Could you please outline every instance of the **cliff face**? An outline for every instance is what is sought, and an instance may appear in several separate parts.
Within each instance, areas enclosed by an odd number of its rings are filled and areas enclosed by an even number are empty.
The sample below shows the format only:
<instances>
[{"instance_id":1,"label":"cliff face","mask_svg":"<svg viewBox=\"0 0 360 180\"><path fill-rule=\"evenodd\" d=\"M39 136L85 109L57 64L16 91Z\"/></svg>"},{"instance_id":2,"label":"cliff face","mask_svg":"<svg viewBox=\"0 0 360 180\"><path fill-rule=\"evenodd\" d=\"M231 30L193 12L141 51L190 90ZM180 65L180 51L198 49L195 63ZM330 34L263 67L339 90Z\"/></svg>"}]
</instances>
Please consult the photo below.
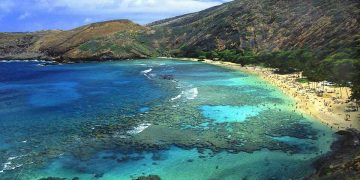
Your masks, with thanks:
<instances>
[{"instance_id":1,"label":"cliff face","mask_svg":"<svg viewBox=\"0 0 360 180\"><path fill-rule=\"evenodd\" d=\"M251 51L255 52L285 50L304 48L324 52L330 54L336 52L359 51L360 47L360 1L356 0L311 0L297 1L293 0L287 1L261 0L237 0L199 12L154 22L144 27L125 20L111 21L87 25L68 31L54 31L30 33L0 33L0 59L27 59L31 58L52 59L61 61L78 60L90 60L140 58L163 55L167 54L185 47L189 49L197 49L205 51L215 50L234 49L241 51Z\"/></svg>"},{"instance_id":2,"label":"cliff face","mask_svg":"<svg viewBox=\"0 0 360 180\"><path fill-rule=\"evenodd\" d=\"M33 59L40 58L44 55L43 54L37 50L33 50L32 48L35 43L43 36L48 32L43 32L41 33L0 33L0 59Z\"/></svg>"},{"instance_id":3,"label":"cliff face","mask_svg":"<svg viewBox=\"0 0 360 180\"><path fill-rule=\"evenodd\" d=\"M236 0L231 2L199 12L160 21L149 24L150 27L167 32L166 36L170 38L169 42L162 43L170 49L175 49L186 46L196 48L203 50L219 50L228 49L251 50L256 51L303 48L315 49L327 49L331 51L335 51L342 48L349 48L360 47L360 27L359 23L360 15L360 1L352 0L337 1L333 0L311 0L297 1L293 0L287 1L259 0Z\"/></svg>"}]
</instances>

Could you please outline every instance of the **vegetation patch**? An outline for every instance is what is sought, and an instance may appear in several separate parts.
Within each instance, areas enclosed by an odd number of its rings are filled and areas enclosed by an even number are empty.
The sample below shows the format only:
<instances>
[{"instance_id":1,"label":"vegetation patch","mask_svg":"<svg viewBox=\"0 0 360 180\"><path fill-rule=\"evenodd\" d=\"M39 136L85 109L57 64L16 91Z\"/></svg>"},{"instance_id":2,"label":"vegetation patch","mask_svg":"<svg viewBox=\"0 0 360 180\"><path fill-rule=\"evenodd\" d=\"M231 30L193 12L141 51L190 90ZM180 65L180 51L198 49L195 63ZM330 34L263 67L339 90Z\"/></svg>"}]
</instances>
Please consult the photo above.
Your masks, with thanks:
<instances>
[{"instance_id":1,"label":"vegetation patch","mask_svg":"<svg viewBox=\"0 0 360 180\"><path fill-rule=\"evenodd\" d=\"M330 81L340 86L349 86L352 90L352 99L360 99L360 58L359 51L354 48L344 48L332 53L330 53L325 50L321 50L314 51L307 49L283 50L270 52L264 51L256 53L249 50L243 51L232 49L227 49L220 51L208 51L208 52L188 46L183 46L179 49L172 52L174 56L183 57L193 57L201 59L208 59L231 62L240 64L243 66L251 64L254 65L259 65L276 69L276 73L283 74L302 72L306 79L300 79L297 81L305 83L310 82Z\"/></svg>"}]
</instances>

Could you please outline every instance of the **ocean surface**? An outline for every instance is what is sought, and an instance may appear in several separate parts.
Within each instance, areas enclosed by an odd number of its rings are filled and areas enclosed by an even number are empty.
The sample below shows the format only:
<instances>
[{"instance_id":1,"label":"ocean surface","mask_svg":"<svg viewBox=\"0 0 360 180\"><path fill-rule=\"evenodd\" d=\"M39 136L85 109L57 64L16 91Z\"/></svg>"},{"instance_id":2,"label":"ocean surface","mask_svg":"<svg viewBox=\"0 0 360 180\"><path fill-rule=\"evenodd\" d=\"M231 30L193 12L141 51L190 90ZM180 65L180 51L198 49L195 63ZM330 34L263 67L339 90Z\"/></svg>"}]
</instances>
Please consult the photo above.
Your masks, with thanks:
<instances>
[{"instance_id":1,"label":"ocean surface","mask_svg":"<svg viewBox=\"0 0 360 180\"><path fill-rule=\"evenodd\" d=\"M296 103L277 88L255 76L199 62L157 59L51 65L37 61L20 62L6 61L0 62L0 179L39 179L48 177L115 180L135 179L140 176L157 175L163 179L177 180L188 179L200 180L211 179L299 179L310 175L314 170L312 163L318 158L329 151L331 143L336 139L331 130L310 117L302 114L296 110Z\"/></svg>"}]
</instances>

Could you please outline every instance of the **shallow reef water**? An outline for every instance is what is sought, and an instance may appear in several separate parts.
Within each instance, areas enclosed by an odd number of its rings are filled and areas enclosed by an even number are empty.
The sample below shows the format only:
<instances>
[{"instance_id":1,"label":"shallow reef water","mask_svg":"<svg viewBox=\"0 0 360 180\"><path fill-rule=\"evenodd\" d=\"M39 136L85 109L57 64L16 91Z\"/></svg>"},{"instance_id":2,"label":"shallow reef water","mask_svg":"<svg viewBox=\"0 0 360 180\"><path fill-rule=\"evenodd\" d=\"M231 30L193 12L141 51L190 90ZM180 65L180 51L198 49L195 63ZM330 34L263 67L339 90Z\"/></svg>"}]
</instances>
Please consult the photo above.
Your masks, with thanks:
<instances>
[{"instance_id":1,"label":"shallow reef water","mask_svg":"<svg viewBox=\"0 0 360 180\"><path fill-rule=\"evenodd\" d=\"M0 179L39 179L47 177L90 179L134 179L140 176L155 174L164 179L271 179L299 179L310 175L314 170L311 164L319 157L330 150L330 145L336 138L331 130L310 117L302 114L295 109L295 102L275 87L253 75L199 62L194 62L165 59L148 59L120 61L40 66L38 62L0 62Z\"/></svg>"},{"instance_id":2,"label":"shallow reef water","mask_svg":"<svg viewBox=\"0 0 360 180\"><path fill-rule=\"evenodd\" d=\"M249 117L256 116L258 115L260 111L262 111L261 107L251 106L243 106L239 107L229 106L205 106L201 107L201 109L203 111L203 115L207 118L212 119L216 122L220 123L229 122L241 122L245 121Z\"/></svg>"}]
</instances>

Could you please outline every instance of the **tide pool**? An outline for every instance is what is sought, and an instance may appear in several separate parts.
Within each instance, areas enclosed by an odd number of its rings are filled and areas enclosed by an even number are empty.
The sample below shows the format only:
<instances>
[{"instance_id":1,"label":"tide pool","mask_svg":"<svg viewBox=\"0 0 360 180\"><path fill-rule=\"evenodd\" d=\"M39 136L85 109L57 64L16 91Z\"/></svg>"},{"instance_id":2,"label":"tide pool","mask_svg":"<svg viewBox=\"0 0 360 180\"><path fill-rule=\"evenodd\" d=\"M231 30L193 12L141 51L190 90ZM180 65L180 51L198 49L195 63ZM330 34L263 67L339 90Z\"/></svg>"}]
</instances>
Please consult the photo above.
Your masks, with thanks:
<instances>
[{"instance_id":1,"label":"tide pool","mask_svg":"<svg viewBox=\"0 0 360 180\"><path fill-rule=\"evenodd\" d=\"M91 179L135 179L140 176L157 175L164 179L265 179L300 179L311 175L314 171L312 164L316 159L330 150L330 145L336 138L331 130L310 117L305 116L295 110L294 101L273 86L251 75L208 64L167 59L148 59L120 61L40 66L38 62L0 62L0 179L14 179L35 180L48 177Z\"/></svg>"}]
</instances>

